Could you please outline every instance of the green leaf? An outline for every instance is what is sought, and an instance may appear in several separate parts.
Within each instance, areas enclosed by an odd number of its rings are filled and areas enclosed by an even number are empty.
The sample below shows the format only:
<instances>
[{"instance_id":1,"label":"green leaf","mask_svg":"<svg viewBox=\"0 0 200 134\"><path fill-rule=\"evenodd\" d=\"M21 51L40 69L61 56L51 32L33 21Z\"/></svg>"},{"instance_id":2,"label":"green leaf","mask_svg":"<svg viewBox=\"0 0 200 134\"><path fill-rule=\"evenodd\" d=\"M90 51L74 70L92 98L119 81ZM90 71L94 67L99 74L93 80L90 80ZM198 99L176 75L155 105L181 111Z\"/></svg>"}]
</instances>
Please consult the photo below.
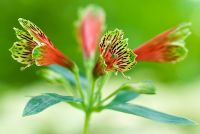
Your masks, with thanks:
<instances>
[{"instance_id":1,"label":"green leaf","mask_svg":"<svg viewBox=\"0 0 200 134\"><path fill-rule=\"evenodd\" d=\"M110 104L107 105L114 105L124 103L134 99L138 97L140 95L138 93L131 91L122 91L118 93L116 97L112 100Z\"/></svg>"},{"instance_id":2,"label":"green leaf","mask_svg":"<svg viewBox=\"0 0 200 134\"><path fill-rule=\"evenodd\" d=\"M53 93L45 93L45 94L38 96L32 97L28 102L25 107L23 112L23 116L27 116L36 114L43 111L44 110L49 107L60 102L82 102L82 100L81 99L70 96L64 96Z\"/></svg>"},{"instance_id":3,"label":"green leaf","mask_svg":"<svg viewBox=\"0 0 200 134\"><path fill-rule=\"evenodd\" d=\"M194 125L195 123L191 120L185 118L172 115L167 114L153 110L152 109L137 105L125 103L123 104L115 105L111 105L106 108L109 109L121 112L135 115L139 116L156 121L162 122L165 123L175 124L184 125Z\"/></svg>"}]
</instances>

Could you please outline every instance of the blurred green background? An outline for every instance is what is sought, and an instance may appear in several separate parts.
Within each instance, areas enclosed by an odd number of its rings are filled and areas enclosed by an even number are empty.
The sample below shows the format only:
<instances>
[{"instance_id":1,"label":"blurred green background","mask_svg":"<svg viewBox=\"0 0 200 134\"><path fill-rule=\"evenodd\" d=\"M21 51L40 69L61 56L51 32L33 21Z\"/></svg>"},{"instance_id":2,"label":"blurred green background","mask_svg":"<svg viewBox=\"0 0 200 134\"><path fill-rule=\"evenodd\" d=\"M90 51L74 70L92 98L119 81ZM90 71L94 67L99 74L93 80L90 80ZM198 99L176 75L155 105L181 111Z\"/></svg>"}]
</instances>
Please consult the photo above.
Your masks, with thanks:
<instances>
[{"instance_id":1,"label":"blurred green background","mask_svg":"<svg viewBox=\"0 0 200 134\"><path fill-rule=\"evenodd\" d=\"M64 53L74 60L83 69L81 54L82 55L81 51L75 37L74 23L77 18L78 9L92 3L100 6L106 11L106 26L107 30L111 30L115 28L119 28L124 30L125 36L129 38L129 47L134 48L167 29L175 26L183 22L193 22L191 27L192 35L186 40L189 51L187 58L181 62L176 64L166 63L168 64L150 63L138 63L132 71L129 71L129 75L132 77L132 81L153 80L158 86L158 93L156 96L139 99L138 103L146 104L170 113L185 115L190 117L197 121L200 121L199 113L200 109L198 104L200 92L200 37L200 0L125 0L121 1L117 0L57 0L0 0L0 39L1 43L0 56L0 106L0 134L9 134L13 133L18 134L62 134L66 133L73 134L79 134L82 123L82 114L70 108L63 109L61 105L56 108L36 116L28 118L24 118L20 117L22 108L27 100L24 96L40 93L48 91L53 92L57 90L49 85L38 76L36 72L38 68L33 66L22 72L18 69L22 66L12 59L8 50L16 39L15 34L12 28L15 27L21 28L17 20L20 17L31 20L44 31L56 46ZM167 125L153 122L140 118L124 115L117 113L105 112L95 118L91 131L94 134L108 133L112 134L131 134L135 133L146 134L160 134L161 129L163 134L199 134L200 130L198 126L185 127L179 126ZM64 115L67 110L69 115ZM122 78L118 76L118 81Z\"/></svg>"}]
</instances>

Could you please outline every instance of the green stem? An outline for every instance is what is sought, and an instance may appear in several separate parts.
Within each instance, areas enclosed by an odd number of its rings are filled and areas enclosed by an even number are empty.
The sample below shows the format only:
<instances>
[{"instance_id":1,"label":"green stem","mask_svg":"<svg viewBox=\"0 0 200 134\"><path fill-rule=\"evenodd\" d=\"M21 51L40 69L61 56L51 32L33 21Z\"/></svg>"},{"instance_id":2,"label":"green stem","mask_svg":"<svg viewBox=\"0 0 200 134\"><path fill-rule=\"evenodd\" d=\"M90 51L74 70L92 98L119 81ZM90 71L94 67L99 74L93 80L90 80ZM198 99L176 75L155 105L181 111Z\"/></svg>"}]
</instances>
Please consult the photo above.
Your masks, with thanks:
<instances>
[{"instance_id":1,"label":"green stem","mask_svg":"<svg viewBox=\"0 0 200 134\"><path fill-rule=\"evenodd\" d=\"M91 117L91 113L90 112L86 112L85 115L84 127L83 128L82 134L88 134L89 130L89 126Z\"/></svg>"},{"instance_id":2,"label":"green stem","mask_svg":"<svg viewBox=\"0 0 200 134\"><path fill-rule=\"evenodd\" d=\"M98 84L98 88L96 93L97 97L98 100L99 98L98 103L101 99L101 96L102 92L101 94L103 87L110 77L111 73L107 73L106 75L101 78Z\"/></svg>"},{"instance_id":3,"label":"green stem","mask_svg":"<svg viewBox=\"0 0 200 134\"><path fill-rule=\"evenodd\" d=\"M122 88L119 88L113 92L101 101L100 102L98 105L99 106L100 105L111 98L119 92L120 92Z\"/></svg>"},{"instance_id":4,"label":"green stem","mask_svg":"<svg viewBox=\"0 0 200 134\"><path fill-rule=\"evenodd\" d=\"M96 80L94 80L92 81L92 85L90 97L89 99L91 100L89 100L90 106L93 106L93 99L94 95L95 87Z\"/></svg>"},{"instance_id":5,"label":"green stem","mask_svg":"<svg viewBox=\"0 0 200 134\"><path fill-rule=\"evenodd\" d=\"M88 103L90 106L90 101L91 99L90 98L92 93L93 87L93 80L94 82L92 72L94 60L92 57L91 59L87 59L83 60L86 62L84 62L86 73L87 78L88 82L87 89L87 99L86 97L87 101L87 105ZM92 84L89 84L90 81Z\"/></svg>"},{"instance_id":6,"label":"green stem","mask_svg":"<svg viewBox=\"0 0 200 134\"><path fill-rule=\"evenodd\" d=\"M79 76L79 71L77 67L75 67L75 69L74 74L77 85L77 88L79 92L82 99L84 100L85 99L84 94L81 87Z\"/></svg>"},{"instance_id":7,"label":"green stem","mask_svg":"<svg viewBox=\"0 0 200 134\"><path fill-rule=\"evenodd\" d=\"M79 76L79 70L77 66L75 64L74 71L74 75L76 82L77 89L80 95L80 96L83 100L82 105L84 109L85 107L85 97L81 87Z\"/></svg>"}]
</instances>

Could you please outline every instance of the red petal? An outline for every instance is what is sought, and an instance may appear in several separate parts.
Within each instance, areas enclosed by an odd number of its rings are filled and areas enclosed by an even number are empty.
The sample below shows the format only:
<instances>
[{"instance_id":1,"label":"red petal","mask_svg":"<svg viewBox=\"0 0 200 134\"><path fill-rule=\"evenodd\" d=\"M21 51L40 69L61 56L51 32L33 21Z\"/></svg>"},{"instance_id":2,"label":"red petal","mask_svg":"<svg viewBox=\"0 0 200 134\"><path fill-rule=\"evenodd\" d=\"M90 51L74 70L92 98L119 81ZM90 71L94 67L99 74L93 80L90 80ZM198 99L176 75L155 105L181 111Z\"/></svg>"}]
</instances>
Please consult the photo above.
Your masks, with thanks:
<instances>
[{"instance_id":1,"label":"red petal","mask_svg":"<svg viewBox=\"0 0 200 134\"><path fill-rule=\"evenodd\" d=\"M43 46L36 46L33 51L33 58L35 59L36 65L41 66L45 66L53 64L58 64L62 66L66 67L70 69L72 69L74 65L74 63L66 57L58 50L55 48L51 46L45 45L41 45Z\"/></svg>"}]
</instances>

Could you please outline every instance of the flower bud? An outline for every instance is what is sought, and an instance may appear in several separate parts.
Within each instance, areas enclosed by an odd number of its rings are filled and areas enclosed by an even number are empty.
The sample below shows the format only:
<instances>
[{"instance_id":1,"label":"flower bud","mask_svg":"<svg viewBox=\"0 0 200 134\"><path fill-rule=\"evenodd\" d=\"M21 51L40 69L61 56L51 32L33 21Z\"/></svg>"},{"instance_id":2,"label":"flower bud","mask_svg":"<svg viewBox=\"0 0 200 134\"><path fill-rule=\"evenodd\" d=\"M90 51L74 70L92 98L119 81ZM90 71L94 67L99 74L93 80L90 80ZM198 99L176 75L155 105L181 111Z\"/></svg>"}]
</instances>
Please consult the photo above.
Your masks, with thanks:
<instances>
[{"instance_id":1,"label":"flower bud","mask_svg":"<svg viewBox=\"0 0 200 134\"><path fill-rule=\"evenodd\" d=\"M155 91L156 89L152 82L148 81L142 81L144 82L134 83L127 83L123 85L122 85L120 89L123 91L123 90L127 90L135 92L141 94L155 94Z\"/></svg>"},{"instance_id":2,"label":"flower bud","mask_svg":"<svg viewBox=\"0 0 200 134\"><path fill-rule=\"evenodd\" d=\"M99 7L92 5L90 5L83 10L81 10L80 15L80 17L76 24L77 37L78 37L79 42L81 45L85 58L88 58L86 59L93 57L96 50L96 47L99 40L101 34L104 28L105 14L103 10Z\"/></svg>"}]
</instances>

